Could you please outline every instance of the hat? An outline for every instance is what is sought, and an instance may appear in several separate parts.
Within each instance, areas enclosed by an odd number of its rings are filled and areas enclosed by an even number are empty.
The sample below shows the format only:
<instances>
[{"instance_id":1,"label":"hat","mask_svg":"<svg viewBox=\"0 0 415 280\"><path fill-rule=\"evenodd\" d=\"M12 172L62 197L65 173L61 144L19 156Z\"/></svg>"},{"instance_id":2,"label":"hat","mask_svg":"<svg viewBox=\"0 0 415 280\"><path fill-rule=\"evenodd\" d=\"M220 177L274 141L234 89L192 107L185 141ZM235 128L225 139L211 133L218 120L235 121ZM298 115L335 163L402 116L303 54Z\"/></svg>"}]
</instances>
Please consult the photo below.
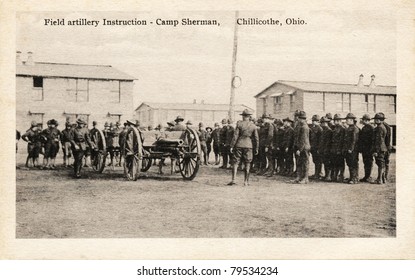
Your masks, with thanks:
<instances>
[{"instance_id":1,"label":"hat","mask_svg":"<svg viewBox=\"0 0 415 280\"><path fill-rule=\"evenodd\" d=\"M186 125L193 125L191 121L189 119L186 123Z\"/></svg>"},{"instance_id":2,"label":"hat","mask_svg":"<svg viewBox=\"0 0 415 280\"><path fill-rule=\"evenodd\" d=\"M340 114L335 114L333 119L336 120L342 120L343 119Z\"/></svg>"},{"instance_id":3,"label":"hat","mask_svg":"<svg viewBox=\"0 0 415 280\"><path fill-rule=\"evenodd\" d=\"M325 117L330 120L334 119L333 118L331 113L327 113Z\"/></svg>"},{"instance_id":4,"label":"hat","mask_svg":"<svg viewBox=\"0 0 415 280\"><path fill-rule=\"evenodd\" d=\"M356 119L356 116L352 113L348 113L346 117L346 119Z\"/></svg>"},{"instance_id":5,"label":"hat","mask_svg":"<svg viewBox=\"0 0 415 280\"><path fill-rule=\"evenodd\" d=\"M383 113L376 113L373 119L375 119L384 120L385 118Z\"/></svg>"},{"instance_id":6,"label":"hat","mask_svg":"<svg viewBox=\"0 0 415 280\"><path fill-rule=\"evenodd\" d=\"M199 124L199 127L204 127L204 125L201 121Z\"/></svg>"},{"instance_id":7,"label":"hat","mask_svg":"<svg viewBox=\"0 0 415 280\"><path fill-rule=\"evenodd\" d=\"M206 127L206 129L204 130L208 131L208 129L211 133L213 130L211 127Z\"/></svg>"},{"instance_id":8,"label":"hat","mask_svg":"<svg viewBox=\"0 0 415 280\"><path fill-rule=\"evenodd\" d=\"M312 117L312 121L319 121L320 119L319 115L313 115Z\"/></svg>"},{"instance_id":9,"label":"hat","mask_svg":"<svg viewBox=\"0 0 415 280\"><path fill-rule=\"evenodd\" d=\"M293 122L295 121L291 120L289 117L285 117L287 118L283 119L283 121Z\"/></svg>"},{"instance_id":10,"label":"hat","mask_svg":"<svg viewBox=\"0 0 415 280\"><path fill-rule=\"evenodd\" d=\"M386 119L385 114L383 112L379 112L380 115L385 119Z\"/></svg>"},{"instance_id":11,"label":"hat","mask_svg":"<svg viewBox=\"0 0 415 280\"><path fill-rule=\"evenodd\" d=\"M86 126L86 122L82 119L79 118L79 120L78 118L76 122L79 124L85 124Z\"/></svg>"},{"instance_id":12,"label":"hat","mask_svg":"<svg viewBox=\"0 0 415 280\"><path fill-rule=\"evenodd\" d=\"M73 126L72 125L68 120L65 124L66 128L67 127Z\"/></svg>"},{"instance_id":13,"label":"hat","mask_svg":"<svg viewBox=\"0 0 415 280\"><path fill-rule=\"evenodd\" d=\"M322 118L321 116L320 123L326 122L330 122L330 119L324 116Z\"/></svg>"},{"instance_id":14,"label":"hat","mask_svg":"<svg viewBox=\"0 0 415 280\"><path fill-rule=\"evenodd\" d=\"M105 122L104 127L109 127L109 126L108 122Z\"/></svg>"},{"instance_id":15,"label":"hat","mask_svg":"<svg viewBox=\"0 0 415 280\"><path fill-rule=\"evenodd\" d=\"M93 125L97 125L97 121L93 121L92 123Z\"/></svg>"},{"instance_id":16,"label":"hat","mask_svg":"<svg viewBox=\"0 0 415 280\"><path fill-rule=\"evenodd\" d=\"M177 122L184 121L184 117L183 119L180 115L176 117L175 122Z\"/></svg>"},{"instance_id":17,"label":"hat","mask_svg":"<svg viewBox=\"0 0 415 280\"><path fill-rule=\"evenodd\" d=\"M127 124L134 126L137 126L137 121L131 120L127 120L126 123Z\"/></svg>"},{"instance_id":18,"label":"hat","mask_svg":"<svg viewBox=\"0 0 415 280\"><path fill-rule=\"evenodd\" d=\"M140 127L141 124L139 120L135 120L135 125L136 127Z\"/></svg>"},{"instance_id":19,"label":"hat","mask_svg":"<svg viewBox=\"0 0 415 280\"><path fill-rule=\"evenodd\" d=\"M371 119L369 114L364 114L362 118L360 119L365 120L370 120Z\"/></svg>"},{"instance_id":20,"label":"hat","mask_svg":"<svg viewBox=\"0 0 415 280\"><path fill-rule=\"evenodd\" d=\"M174 123L170 122L167 122L167 125L170 126L174 126Z\"/></svg>"},{"instance_id":21,"label":"hat","mask_svg":"<svg viewBox=\"0 0 415 280\"><path fill-rule=\"evenodd\" d=\"M297 116L298 116L298 118L302 119L306 119L307 117L306 116L306 112L304 111L300 111Z\"/></svg>"},{"instance_id":22,"label":"hat","mask_svg":"<svg viewBox=\"0 0 415 280\"><path fill-rule=\"evenodd\" d=\"M34 127L38 125L36 121L32 121L31 123L31 127Z\"/></svg>"},{"instance_id":23,"label":"hat","mask_svg":"<svg viewBox=\"0 0 415 280\"><path fill-rule=\"evenodd\" d=\"M219 123L216 122L214 125L215 127L220 125L219 124Z\"/></svg>"},{"instance_id":24,"label":"hat","mask_svg":"<svg viewBox=\"0 0 415 280\"><path fill-rule=\"evenodd\" d=\"M239 115L246 116L252 115L252 113L250 113L248 109L244 109L242 113Z\"/></svg>"},{"instance_id":25,"label":"hat","mask_svg":"<svg viewBox=\"0 0 415 280\"><path fill-rule=\"evenodd\" d=\"M222 124L227 124L227 119L224 119L220 122L222 122Z\"/></svg>"},{"instance_id":26,"label":"hat","mask_svg":"<svg viewBox=\"0 0 415 280\"><path fill-rule=\"evenodd\" d=\"M299 116L301 112L297 109L294 114L294 116L300 117Z\"/></svg>"}]
</instances>

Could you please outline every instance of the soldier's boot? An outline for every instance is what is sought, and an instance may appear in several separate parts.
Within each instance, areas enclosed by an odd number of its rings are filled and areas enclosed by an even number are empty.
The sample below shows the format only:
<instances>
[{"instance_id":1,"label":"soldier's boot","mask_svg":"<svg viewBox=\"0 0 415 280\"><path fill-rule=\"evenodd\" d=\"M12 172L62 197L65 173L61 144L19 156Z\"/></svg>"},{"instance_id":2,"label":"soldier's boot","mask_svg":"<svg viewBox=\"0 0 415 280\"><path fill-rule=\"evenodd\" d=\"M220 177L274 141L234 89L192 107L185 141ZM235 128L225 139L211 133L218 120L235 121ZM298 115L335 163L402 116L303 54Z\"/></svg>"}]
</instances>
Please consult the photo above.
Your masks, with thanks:
<instances>
[{"instance_id":1,"label":"soldier's boot","mask_svg":"<svg viewBox=\"0 0 415 280\"><path fill-rule=\"evenodd\" d=\"M333 168L331 175L331 181L333 182L337 182L338 178L338 172L339 172L338 168Z\"/></svg>"},{"instance_id":2,"label":"soldier's boot","mask_svg":"<svg viewBox=\"0 0 415 280\"><path fill-rule=\"evenodd\" d=\"M339 169L338 183L339 182L341 183L344 182L344 178L345 180L344 176L345 168L343 167Z\"/></svg>"},{"instance_id":3,"label":"soldier's boot","mask_svg":"<svg viewBox=\"0 0 415 280\"><path fill-rule=\"evenodd\" d=\"M367 182L368 180L368 167L366 166L364 166L364 170L365 174L363 178L358 181L362 182Z\"/></svg>"},{"instance_id":4,"label":"soldier's boot","mask_svg":"<svg viewBox=\"0 0 415 280\"><path fill-rule=\"evenodd\" d=\"M355 175L355 171L354 168L349 168L350 173L350 177L348 181L349 184L353 184L355 183L354 179Z\"/></svg>"},{"instance_id":5,"label":"soldier's boot","mask_svg":"<svg viewBox=\"0 0 415 280\"><path fill-rule=\"evenodd\" d=\"M376 180L370 183L377 184L382 184L382 175L384 171L383 172L383 167L379 167L378 165L378 176Z\"/></svg>"},{"instance_id":6,"label":"soldier's boot","mask_svg":"<svg viewBox=\"0 0 415 280\"><path fill-rule=\"evenodd\" d=\"M310 179L317 179L319 178L319 174L321 170L321 164L320 167L318 163L316 164L315 165L315 169L314 167L315 171L314 173L311 177L310 175Z\"/></svg>"},{"instance_id":7,"label":"soldier's boot","mask_svg":"<svg viewBox=\"0 0 415 280\"><path fill-rule=\"evenodd\" d=\"M238 166L235 164L233 164L232 167L232 178L231 182L230 182L226 185L231 186L236 184L235 180L237 172Z\"/></svg>"},{"instance_id":8,"label":"soldier's boot","mask_svg":"<svg viewBox=\"0 0 415 280\"><path fill-rule=\"evenodd\" d=\"M249 186L249 180L250 172L250 168L248 164L245 168L244 173L244 186Z\"/></svg>"},{"instance_id":9,"label":"soldier's boot","mask_svg":"<svg viewBox=\"0 0 415 280\"><path fill-rule=\"evenodd\" d=\"M270 160L268 168L266 171L267 172L263 175L267 175L265 176L270 177L274 175L275 167L275 162L274 160Z\"/></svg>"},{"instance_id":10,"label":"soldier's boot","mask_svg":"<svg viewBox=\"0 0 415 280\"><path fill-rule=\"evenodd\" d=\"M386 183L388 180L389 170L389 166L387 166L386 165L385 170L384 172L385 178Z\"/></svg>"},{"instance_id":11,"label":"soldier's boot","mask_svg":"<svg viewBox=\"0 0 415 280\"><path fill-rule=\"evenodd\" d=\"M331 169L327 168L327 171L325 173L325 177L321 178L325 181L329 181L327 182L331 181L331 176L332 172Z\"/></svg>"}]
</instances>

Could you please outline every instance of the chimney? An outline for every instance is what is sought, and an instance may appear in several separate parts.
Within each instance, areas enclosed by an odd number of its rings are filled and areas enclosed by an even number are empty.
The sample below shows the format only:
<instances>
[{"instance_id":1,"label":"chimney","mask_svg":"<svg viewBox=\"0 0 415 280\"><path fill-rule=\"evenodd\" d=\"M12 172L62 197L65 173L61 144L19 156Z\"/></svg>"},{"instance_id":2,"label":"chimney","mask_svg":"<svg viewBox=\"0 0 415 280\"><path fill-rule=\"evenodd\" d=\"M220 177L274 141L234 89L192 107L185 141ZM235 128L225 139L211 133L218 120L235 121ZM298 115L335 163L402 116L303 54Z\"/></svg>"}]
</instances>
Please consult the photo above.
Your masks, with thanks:
<instances>
[{"instance_id":1,"label":"chimney","mask_svg":"<svg viewBox=\"0 0 415 280\"><path fill-rule=\"evenodd\" d=\"M193 102L193 104L196 104L196 99L194 99Z\"/></svg>"},{"instance_id":2,"label":"chimney","mask_svg":"<svg viewBox=\"0 0 415 280\"><path fill-rule=\"evenodd\" d=\"M21 54L20 50L19 52L18 50L16 53L16 65L22 65Z\"/></svg>"},{"instance_id":3,"label":"chimney","mask_svg":"<svg viewBox=\"0 0 415 280\"><path fill-rule=\"evenodd\" d=\"M34 65L33 56L32 57L33 53L34 52L27 52L27 59L25 64L28 65L32 65L30 66Z\"/></svg>"},{"instance_id":4,"label":"chimney","mask_svg":"<svg viewBox=\"0 0 415 280\"><path fill-rule=\"evenodd\" d=\"M369 87L372 88L376 87L375 79L375 75L372 75L371 77L371 81Z\"/></svg>"},{"instance_id":5,"label":"chimney","mask_svg":"<svg viewBox=\"0 0 415 280\"><path fill-rule=\"evenodd\" d=\"M359 87L363 87L364 86L363 81L364 75L362 74L360 74L359 79L357 85Z\"/></svg>"}]
</instances>

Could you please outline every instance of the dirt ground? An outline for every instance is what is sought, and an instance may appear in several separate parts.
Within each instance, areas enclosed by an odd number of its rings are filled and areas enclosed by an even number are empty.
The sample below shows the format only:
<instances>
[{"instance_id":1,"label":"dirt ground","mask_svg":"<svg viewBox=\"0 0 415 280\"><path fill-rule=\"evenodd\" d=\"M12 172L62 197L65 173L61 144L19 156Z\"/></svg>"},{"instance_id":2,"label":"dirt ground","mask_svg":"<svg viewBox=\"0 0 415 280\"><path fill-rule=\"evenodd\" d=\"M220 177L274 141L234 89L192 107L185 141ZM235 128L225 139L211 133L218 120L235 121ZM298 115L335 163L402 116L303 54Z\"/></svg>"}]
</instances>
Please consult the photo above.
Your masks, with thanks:
<instances>
[{"instance_id":1,"label":"dirt ground","mask_svg":"<svg viewBox=\"0 0 415 280\"><path fill-rule=\"evenodd\" d=\"M194 181L183 181L180 174L168 175L157 175L157 167L153 167L136 182L125 181L121 168L106 169L103 174L96 174L90 168L83 169L83 179L72 179L72 169L60 167L56 170L47 170L27 169L23 167L24 155L20 155L18 159L16 201L17 214L16 238L25 238L195 238L304 237L394 237L396 233L395 175L395 154L391 159L391 181L385 185L362 184L353 185L312 181L307 185L297 185L286 183L289 178L277 176L270 178L252 175L250 187L244 187L240 184L230 187L225 185L230 179L230 170L222 170L215 167L202 167ZM238 175L238 182L242 183L243 175L241 171ZM360 163L360 174L363 174L363 167ZM377 172L375 166L372 176ZM314 170L311 163L310 170ZM61 162L60 156L57 161Z\"/></svg>"}]
</instances>

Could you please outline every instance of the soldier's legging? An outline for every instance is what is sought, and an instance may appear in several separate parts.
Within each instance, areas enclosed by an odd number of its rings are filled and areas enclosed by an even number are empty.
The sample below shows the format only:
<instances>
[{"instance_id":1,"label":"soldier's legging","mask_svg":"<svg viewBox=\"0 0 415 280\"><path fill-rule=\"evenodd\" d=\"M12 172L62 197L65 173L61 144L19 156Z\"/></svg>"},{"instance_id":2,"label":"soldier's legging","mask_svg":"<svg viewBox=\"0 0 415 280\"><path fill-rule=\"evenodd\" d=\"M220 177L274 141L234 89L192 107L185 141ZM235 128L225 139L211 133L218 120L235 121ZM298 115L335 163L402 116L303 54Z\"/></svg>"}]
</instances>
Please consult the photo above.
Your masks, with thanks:
<instances>
[{"instance_id":1,"label":"soldier's legging","mask_svg":"<svg viewBox=\"0 0 415 280\"><path fill-rule=\"evenodd\" d=\"M315 175L318 176L321 171L322 160L322 156L316 151L318 150L312 150L311 153L313 162L315 166Z\"/></svg>"},{"instance_id":2,"label":"soldier's legging","mask_svg":"<svg viewBox=\"0 0 415 280\"><path fill-rule=\"evenodd\" d=\"M230 162L230 157L229 153L230 151L228 146L224 144L221 144L221 152L223 160L223 167L227 167Z\"/></svg>"},{"instance_id":3,"label":"soldier's legging","mask_svg":"<svg viewBox=\"0 0 415 280\"><path fill-rule=\"evenodd\" d=\"M375 158L376 164L381 168L385 168L386 157L386 153L384 152L379 152Z\"/></svg>"},{"instance_id":4,"label":"soldier's legging","mask_svg":"<svg viewBox=\"0 0 415 280\"><path fill-rule=\"evenodd\" d=\"M285 171L287 174L288 175L293 172L294 165L293 158L293 152L292 150L288 150L288 151L284 153L285 161Z\"/></svg>"},{"instance_id":5,"label":"soldier's legging","mask_svg":"<svg viewBox=\"0 0 415 280\"><path fill-rule=\"evenodd\" d=\"M265 150L265 146L261 146L259 147L258 158L258 169L260 170L264 170L266 168L267 164L267 158Z\"/></svg>"},{"instance_id":6,"label":"soldier's legging","mask_svg":"<svg viewBox=\"0 0 415 280\"><path fill-rule=\"evenodd\" d=\"M367 152L362 153L362 155L364 166L365 175L364 176L365 179L369 178L371 175L373 164L373 155L371 151Z\"/></svg>"},{"instance_id":7,"label":"soldier's legging","mask_svg":"<svg viewBox=\"0 0 415 280\"><path fill-rule=\"evenodd\" d=\"M331 158L331 154L329 153L325 153L322 157L322 161L324 165L324 170L325 172L324 177L328 179L331 174L332 167Z\"/></svg>"},{"instance_id":8,"label":"soldier's legging","mask_svg":"<svg viewBox=\"0 0 415 280\"><path fill-rule=\"evenodd\" d=\"M359 165L358 152L354 151L354 152L346 154L346 162L349 169L350 177L350 179L348 180L356 182L358 181L358 171Z\"/></svg>"},{"instance_id":9,"label":"soldier's legging","mask_svg":"<svg viewBox=\"0 0 415 280\"><path fill-rule=\"evenodd\" d=\"M80 149L78 150L73 150L74 160L74 171L75 175L76 175L80 174L80 170L81 172L83 158L86 152Z\"/></svg>"},{"instance_id":10,"label":"soldier's legging","mask_svg":"<svg viewBox=\"0 0 415 280\"><path fill-rule=\"evenodd\" d=\"M342 170L344 167L344 157L342 153L332 153L331 155L332 173L332 178L335 182L336 181L338 180L338 176L340 175Z\"/></svg>"},{"instance_id":11,"label":"soldier's legging","mask_svg":"<svg viewBox=\"0 0 415 280\"><path fill-rule=\"evenodd\" d=\"M279 172L283 172L285 168L285 162L284 153L280 150L274 150L274 158L275 156L277 166L275 168L279 170Z\"/></svg>"},{"instance_id":12,"label":"soldier's legging","mask_svg":"<svg viewBox=\"0 0 415 280\"><path fill-rule=\"evenodd\" d=\"M305 181L303 180L308 180L309 166L309 160L310 152L308 151L304 151L300 152L300 155L297 155L297 176L299 179L300 180Z\"/></svg>"}]
</instances>

